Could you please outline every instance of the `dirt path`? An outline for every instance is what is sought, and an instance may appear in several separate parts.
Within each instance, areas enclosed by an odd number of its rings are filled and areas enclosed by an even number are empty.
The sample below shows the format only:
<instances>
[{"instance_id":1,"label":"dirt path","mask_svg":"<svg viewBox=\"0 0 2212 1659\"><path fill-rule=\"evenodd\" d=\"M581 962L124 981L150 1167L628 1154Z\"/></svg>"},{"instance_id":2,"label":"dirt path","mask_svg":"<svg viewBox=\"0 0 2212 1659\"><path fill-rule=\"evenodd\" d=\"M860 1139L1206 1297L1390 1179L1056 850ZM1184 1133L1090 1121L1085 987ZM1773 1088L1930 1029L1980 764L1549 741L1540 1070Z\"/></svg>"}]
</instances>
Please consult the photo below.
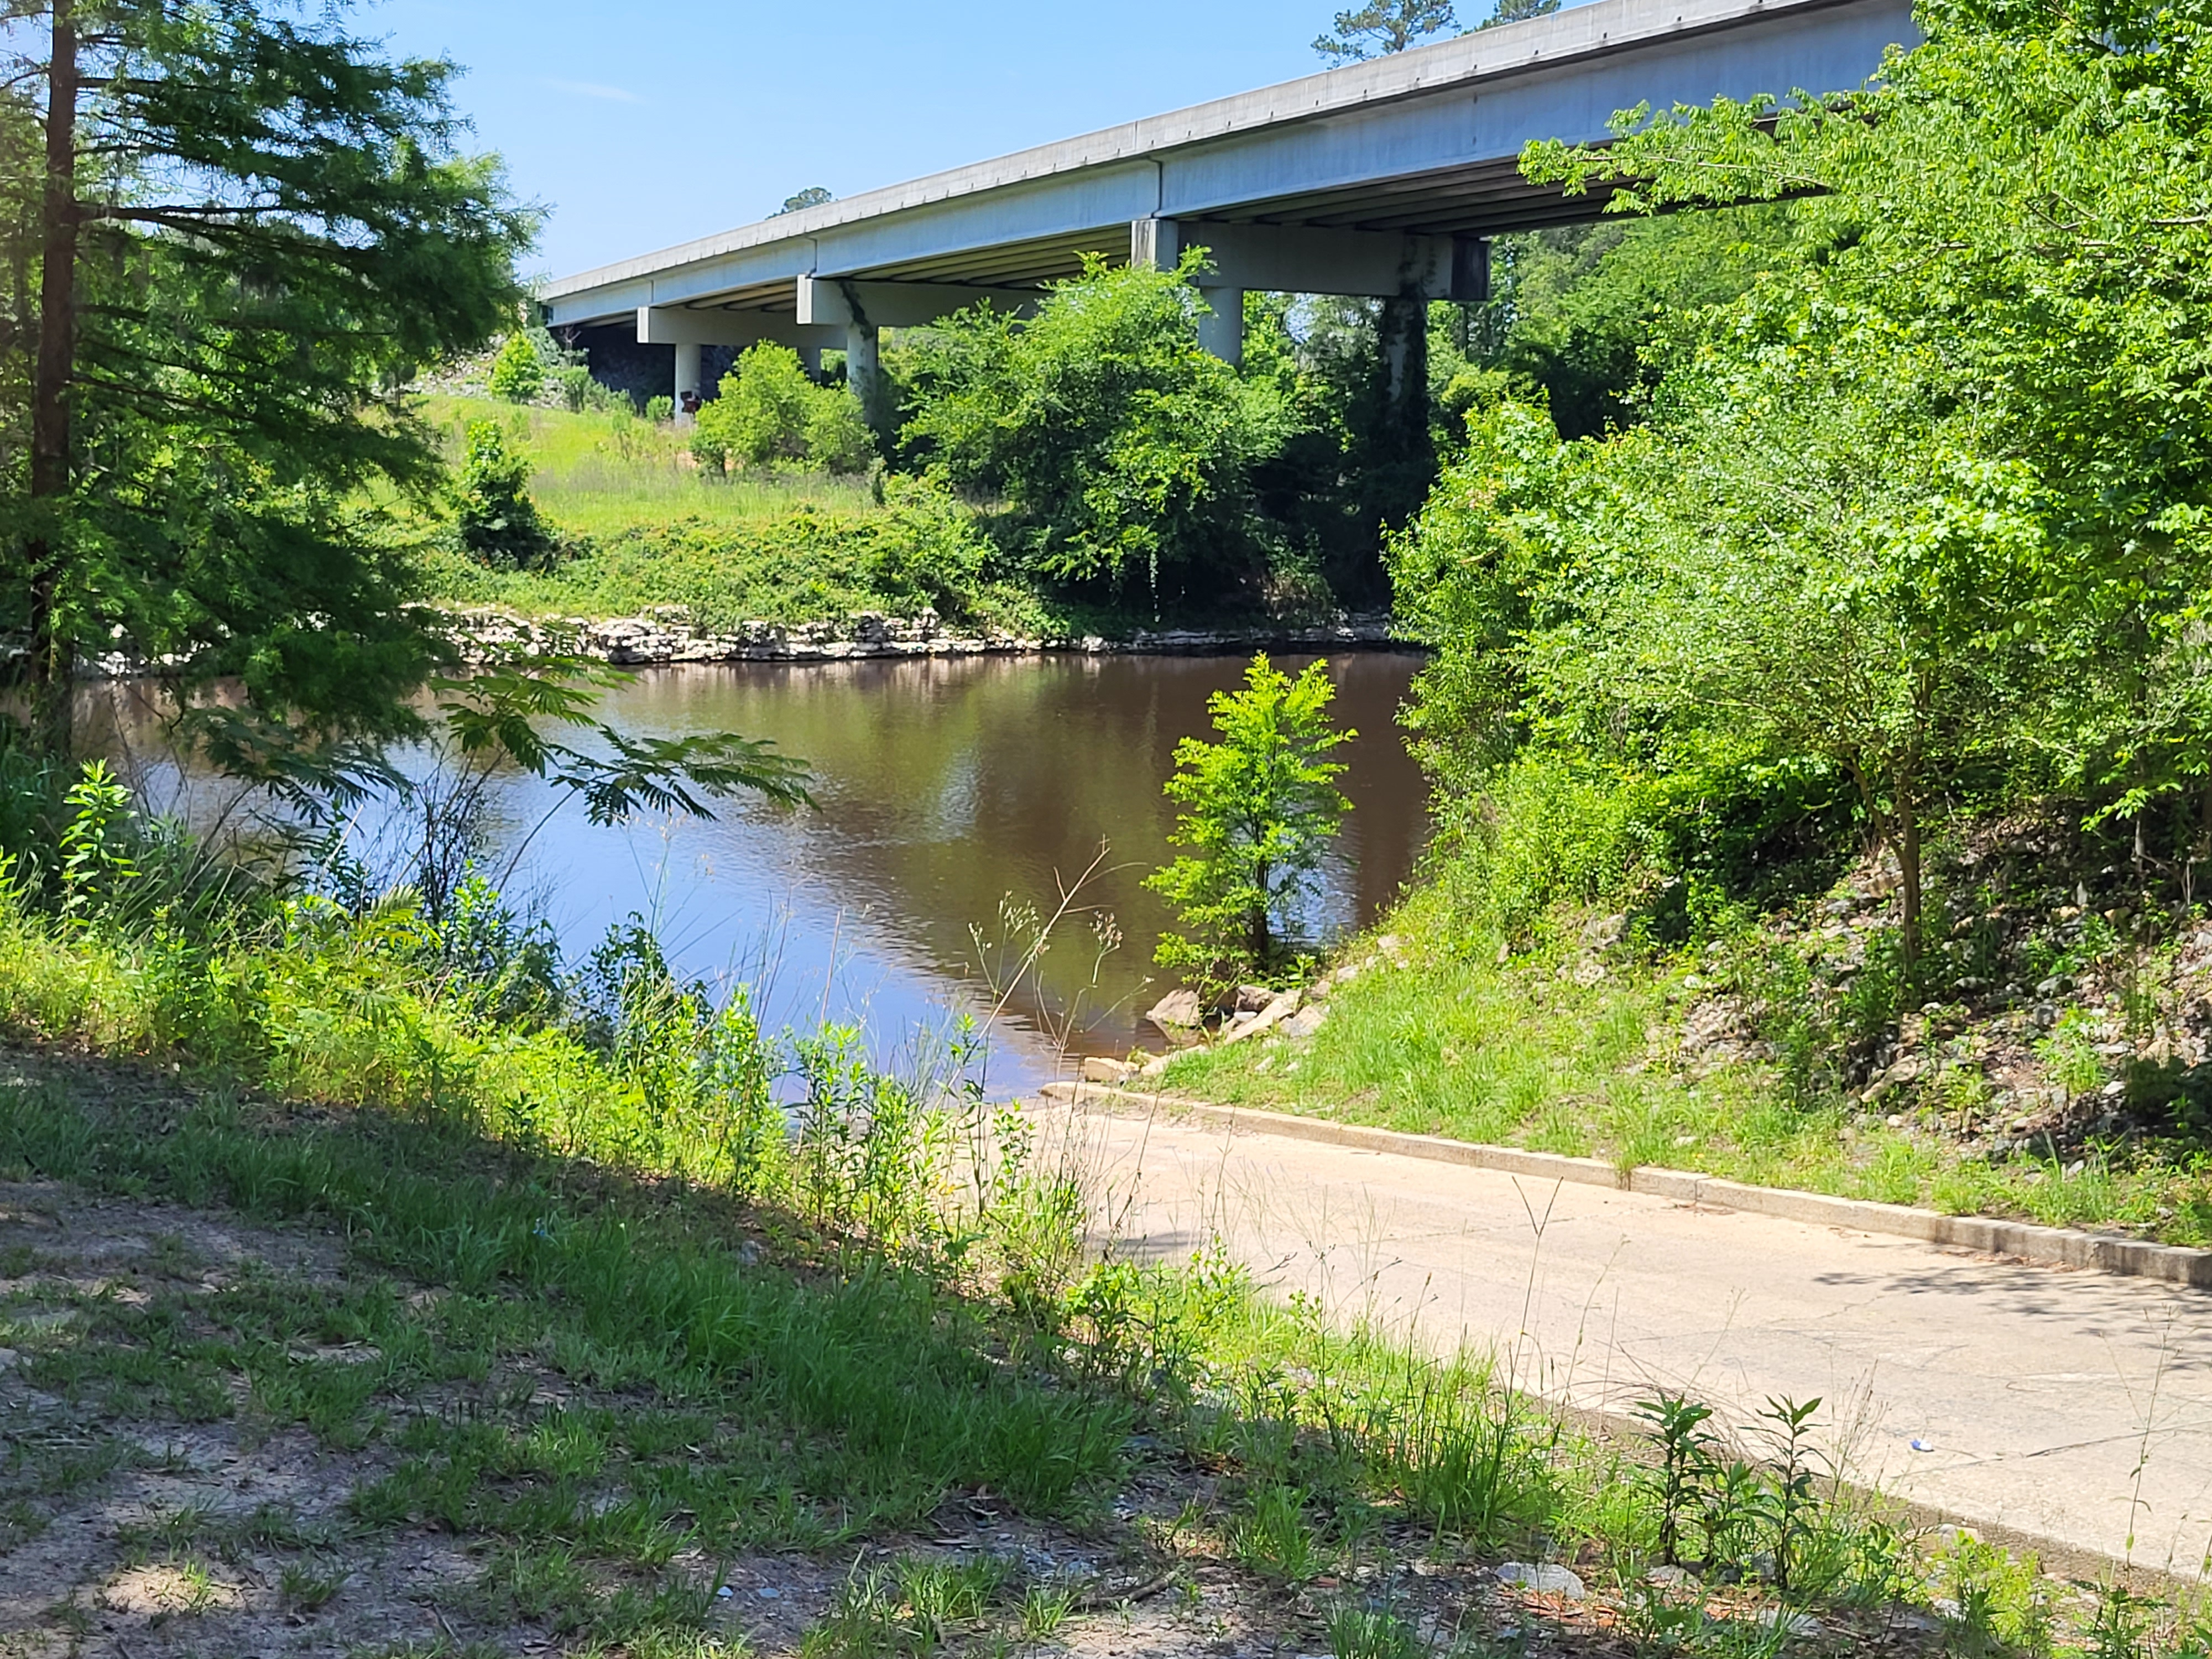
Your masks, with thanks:
<instances>
[{"instance_id":1,"label":"dirt path","mask_svg":"<svg viewBox=\"0 0 2212 1659\"><path fill-rule=\"evenodd\" d=\"M1121 1237L1152 1254L1187 1255L1215 1232L1274 1289L1316 1295L1338 1319L1368 1318L1434 1346L1494 1348L1522 1382L1578 1407L1622 1413L1657 1388L1692 1393L1744 1425L1773 1396L1822 1397L1821 1421L1851 1477L1960 1518L2190 1575L2203 1572L2212 1544L2212 1295L2136 1279L2020 1264L1903 1241L1419 1160L1231 1130L1163 1114L1147 1119L1085 1109L1080 1122L1093 1175Z\"/></svg>"}]
</instances>

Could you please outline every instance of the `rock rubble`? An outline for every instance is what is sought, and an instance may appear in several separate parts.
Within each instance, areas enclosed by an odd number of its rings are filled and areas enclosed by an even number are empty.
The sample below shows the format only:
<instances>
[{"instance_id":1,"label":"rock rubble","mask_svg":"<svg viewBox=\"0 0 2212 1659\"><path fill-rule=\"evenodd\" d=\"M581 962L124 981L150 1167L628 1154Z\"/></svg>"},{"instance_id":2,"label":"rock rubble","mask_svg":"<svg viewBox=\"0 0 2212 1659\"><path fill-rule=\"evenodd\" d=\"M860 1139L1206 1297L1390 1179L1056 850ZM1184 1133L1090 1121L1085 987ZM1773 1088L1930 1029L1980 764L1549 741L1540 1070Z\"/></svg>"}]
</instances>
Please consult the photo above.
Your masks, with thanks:
<instances>
[{"instance_id":1,"label":"rock rubble","mask_svg":"<svg viewBox=\"0 0 2212 1659\"><path fill-rule=\"evenodd\" d=\"M497 608L474 608L452 613L452 630L468 659L485 662L513 653L582 654L622 666L751 661L823 662L888 658L1066 654L1205 654L1263 647L1376 648L1402 643L1386 615L1347 616L1324 624L1215 629L1139 629L1121 637L1025 635L993 629L962 629L927 609L908 618L866 611L846 618L795 623L750 620L723 632L696 628L684 606L661 606L635 616L606 619L575 617L531 618Z\"/></svg>"}]
</instances>

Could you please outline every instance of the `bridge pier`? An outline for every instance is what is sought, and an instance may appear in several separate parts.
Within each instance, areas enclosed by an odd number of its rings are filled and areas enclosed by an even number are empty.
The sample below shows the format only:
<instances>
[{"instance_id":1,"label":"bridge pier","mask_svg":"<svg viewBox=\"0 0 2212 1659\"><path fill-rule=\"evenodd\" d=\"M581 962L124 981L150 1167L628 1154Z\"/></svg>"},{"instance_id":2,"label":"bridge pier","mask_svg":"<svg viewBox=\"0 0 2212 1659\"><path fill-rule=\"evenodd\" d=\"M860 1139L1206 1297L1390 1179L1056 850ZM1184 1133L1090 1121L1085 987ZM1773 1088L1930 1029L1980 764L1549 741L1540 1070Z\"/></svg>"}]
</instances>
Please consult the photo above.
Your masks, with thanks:
<instances>
[{"instance_id":1,"label":"bridge pier","mask_svg":"<svg viewBox=\"0 0 2212 1659\"><path fill-rule=\"evenodd\" d=\"M846 372L848 390L860 404L864 417L880 443L887 447L890 439L880 363L878 328L874 324L855 319L845 330Z\"/></svg>"},{"instance_id":2,"label":"bridge pier","mask_svg":"<svg viewBox=\"0 0 2212 1659\"><path fill-rule=\"evenodd\" d=\"M680 416L685 392L696 393L700 392L702 344L696 341L677 343L674 347L674 368L672 396L674 407Z\"/></svg>"},{"instance_id":3,"label":"bridge pier","mask_svg":"<svg viewBox=\"0 0 2212 1659\"><path fill-rule=\"evenodd\" d=\"M1243 288L1200 287L1199 296L1206 308L1198 319L1198 340L1202 350L1233 367L1241 365L1243 340Z\"/></svg>"}]
</instances>

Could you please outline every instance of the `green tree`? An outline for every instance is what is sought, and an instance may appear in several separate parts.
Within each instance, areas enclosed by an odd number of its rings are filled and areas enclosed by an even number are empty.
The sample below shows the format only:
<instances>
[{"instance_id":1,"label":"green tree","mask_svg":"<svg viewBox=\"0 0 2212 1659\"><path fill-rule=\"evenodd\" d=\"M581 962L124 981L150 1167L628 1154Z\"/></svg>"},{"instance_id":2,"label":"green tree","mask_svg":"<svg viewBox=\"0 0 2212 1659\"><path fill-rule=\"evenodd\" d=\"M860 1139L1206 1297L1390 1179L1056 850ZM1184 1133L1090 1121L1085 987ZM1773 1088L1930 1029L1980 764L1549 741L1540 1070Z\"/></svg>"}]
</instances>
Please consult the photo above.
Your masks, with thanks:
<instances>
[{"instance_id":1,"label":"green tree","mask_svg":"<svg viewBox=\"0 0 2212 1659\"><path fill-rule=\"evenodd\" d=\"M1733 210L1624 218L1498 238L1492 246L1492 300L1468 310L1438 307L1459 333L1431 342L1431 386L1438 408L1453 422L1444 438L1455 444L1465 412L1498 377L1518 389L1540 388L1560 432L1570 437L1594 435L1642 418L1644 403L1667 371L1698 340L1697 313L1733 301L1770 271L1787 280L1820 253L1809 230L1785 207L1759 204Z\"/></svg>"},{"instance_id":2,"label":"green tree","mask_svg":"<svg viewBox=\"0 0 2212 1659\"><path fill-rule=\"evenodd\" d=\"M1246 574L1267 568L1271 533L1251 490L1252 469L1279 449L1297 422L1271 381L1248 379L1200 347L1194 277L1203 267L1202 250L1191 250L1174 272L1090 264L1084 276L1052 290L1030 320L975 307L916 337L908 358L914 390L902 441L935 479L991 508L994 532L1032 570L1064 583L1118 589L1140 572L1156 596L1165 575L1211 567Z\"/></svg>"},{"instance_id":3,"label":"green tree","mask_svg":"<svg viewBox=\"0 0 2212 1659\"><path fill-rule=\"evenodd\" d=\"M531 568L544 562L554 544L526 489L532 467L526 453L508 447L506 432L496 421L479 420L467 424L464 457L454 490L457 532L464 546L477 557L497 568Z\"/></svg>"},{"instance_id":4,"label":"green tree","mask_svg":"<svg viewBox=\"0 0 2212 1659\"><path fill-rule=\"evenodd\" d=\"M1559 9L1561 0L1500 0L1492 13L1476 27L1480 29L1486 29L1553 14Z\"/></svg>"},{"instance_id":5,"label":"green tree","mask_svg":"<svg viewBox=\"0 0 2212 1659\"><path fill-rule=\"evenodd\" d=\"M434 446L394 392L422 363L480 346L511 321L520 299L513 270L536 216L506 197L495 163L459 152L447 63L392 60L343 27L343 5L310 10L239 0L185 7L159 0L15 0L4 47L11 134L33 118L39 129L36 232L0 356L28 390L27 443L6 452L9 560L0 599L28 643L14 659L51 748L68 746L70 682L81 652L125 647L161 670L188 705L187 720L227 762L243 766L293 744L414 729L408 702L441 649L417 606L403 538L369 503L433 489L441 471ZM219 679L239 688L231 707L195 698Z\"/></svg>"},{"instance_id":6,"label":"green tree","mask_svg":"<svg viewBox=\"0 0 2212 1659\"><path fill-rule=\"evenodd\" d=\"M1176 770L1164 792L1183 807L1172 841L1192 850L1146 879L1176 911L1184 933L1163 936L1156 958L1218 984L1281 967L1296 903L1309 891L1350 804L1335 785L1346 767L1328 757L1357 733L1334 726L1328 713L1335 692L1324 660L1314 662L1293 681L1261 654L1249 665L1243 690L1213 694L1208 707L1219 742L1186 737L1176 747Z\"/></svg>"},{"instance_id":7,"label":"green tree","mask_svg":"<svg viewBox=\"0 0 2212 1659\"><path fill-rule=\"evenodd\" d=\"M817 185L805 188L787 198L771 216L780 216L830 203L836 199L826 187Z\"/></svg>"},{"instance_id":8,"label":"green tree","mask_svg":"<svg viewBox=\"0 0 2212 1659\"><path fill-rule=\"evenodd\" d=\"M2212 198L2201 159L2212 136L2212 33L2198 11L2126 0L2077 9L2039 1L1939 0L1921 9L1925 43L1891 57L1876 82L1851 96L1782 105L1771 99L1622 117L1619 147L1600 155L1536 146L1523 162L1533 176L1569 185L1618 181L1628 210L1803 197L1793 208L1835 252L1803 273L1784 301L1754 298L1764 323L1723 349L1739 364L1755 353L1794 382L1832 384L1842 356L1868 384L1918 388L1913 416L1923 455L1913 518L1959 531L1956 480L2002 478L2006 504L1991 534L2019 550L1995 620L2042 671L2034 694L2012 700L2001 798L2070 791L2090 818L2132 818L2146 859L2153 814L2166 852L2212 854L2212 711L2201 597L2212 584L2212 431L2200 416L2212 374ZM1977 602L1948 583L1984 580L1973 562L1924 571L1919 607L1934 611ZM1773 374L1744 382L1766 396Z\"/></svg>"},{"instance_id":9,"label":"green tree","mask_svg":"<svg viewBox=\"0 0 2212 1659\"><path fill-rule=\"evenodd\" d=\"M1313 41L1313 50L1334 63L1343 64L1401 52L1429 37L1457 28L1453 0L1370 0L1365 6L1336 14L1330 31Z\"/></svg>"},{"instance_id":10,"label":"green tree","mask_svg":"<svg viewBox=\"0 0 2212 1659\"><path fill-rule=\"evenodd\" d=\"M546 375L538 349L527 331L519 331L510 335L495 357L489 376L488 386L492 396L519 404L533 404L544 390Z\"/></svg>"},{"instance_id":11,"label":"green tree","mask_svg":"<svg viewBox=\"0 0 2212 1659\"><path fill-rule=\"evenodd\" d=\"M699 411L690 447L702 465L719 472L730 465L811 469L843 475L865 471L873 454L872 441L858 400L841 387L817 386L808 376L795 349L763 342L746 349L720 383L716 396Z\"/></svg>"}]
</instances>

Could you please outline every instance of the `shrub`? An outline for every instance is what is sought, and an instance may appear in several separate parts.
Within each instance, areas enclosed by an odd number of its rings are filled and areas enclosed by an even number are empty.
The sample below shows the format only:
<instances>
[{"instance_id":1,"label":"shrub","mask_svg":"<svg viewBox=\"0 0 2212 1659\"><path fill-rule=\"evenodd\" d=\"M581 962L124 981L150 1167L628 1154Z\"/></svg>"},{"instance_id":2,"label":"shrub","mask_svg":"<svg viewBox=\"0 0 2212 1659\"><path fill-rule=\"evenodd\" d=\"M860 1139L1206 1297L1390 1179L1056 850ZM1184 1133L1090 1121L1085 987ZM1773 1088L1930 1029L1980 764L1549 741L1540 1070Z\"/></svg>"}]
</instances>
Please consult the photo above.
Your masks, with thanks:
<instances>
[{"instance_id":1,"label":"shrub","mask_svg":"<svg viewBox=\"0 0 2212 1659\"><path fill-rule=\"evenodd\" d=\"M1251 468L1278 451L1297 424L1273 381L1245 379L1199 346L1194 257L1174 272L1091 265L1082 278L1055 289L1028 322L976 307L919 335L911 350L915 410L902 433L937 479L972 498L1003 502L1000 530L1030 567L1054 580L1118 586L1140 571L1156 592L1166 568L1263 564L1271 541L1251 485Z\"/></svg>"},{"instance_id":2,"label":"shrub","mask_svg":"<svg viewBox=\"0 0 2212 1659\"><path fill-rule=\"evenodd\" d=\"M1175 750L1177 769L1164 792L1184 806L1172 840L1194 851L1146 879L1176 909L1188 935L1164 935L1156 954L1161 963L1196 969L1210 983L1278 966L1288 914L1311 882L1349 805L1334 782L1346 768L1328 755L1355 733L1334 728L1327 712L1335 692L1323 660L1310 665L1294 683L1261 654L1249 664L1243 691L1215 693L1208 703L1220 743L1184 738Z\"/></svg>"},{"instance_id":3,"label":"shrub","mask_svg":"<svg viewBox=\"0 0 2212 1659\"><path fill-rule=\"evenodd\" d=\"M509 336L495 359L489 379L489 387L493 396L520 404L535 403L544 389L546 374L537 345L526 331L519 331Z\"/></svg>"},{"instance_id":4,"label":"shrub","mask_svg":"<svg viewBox=\"0 0 2212 1659\"><path fill-rule=\"evenodd\" d=\"M532 468L526 454L508 448L505 432L495 421L476 421L466 427L466 446L457 491L457 529L463 545L479 560L499 568L530 568L547 562L553 542L526 489Z\"/></svg>"},{"instance_id":5,"label":"shrub","mask_svg":"<svg viewBox=\"0 0 2212 1659\"><path fill-rule=\"evenodd\" d=\"M580 362L566 364L554 370L550 379L561 405L572 413L605 410L615 405L615 395L593 379L587 366Z\"/></svg>"},{"instance_id":6,"label":"shrub","mask_svg":"<svg viewBox=\"0 0 2212 1659\"><path fill-rule=\"evenodd\" d=\"M645 419L657 424L664 424L672 421L675 415L675 401L672 395L662 394L649 398L645 401L642 412Z\"/></svg>"},{"instance_id":7,"label":"shrub","mask_svg":"<svg viewBox=\"0 0 2212 1659\"><path fill-rule=\"evenodd\" d=\"M701 409L692 445L694 455L704 467L719 473L732 465L854 473L864 470L872 455L872 442L857 400L841 389L817 386L809 378L795 350L764 342L748 349L720 382L717 397Z\"/></svg>"}]
</instances>

